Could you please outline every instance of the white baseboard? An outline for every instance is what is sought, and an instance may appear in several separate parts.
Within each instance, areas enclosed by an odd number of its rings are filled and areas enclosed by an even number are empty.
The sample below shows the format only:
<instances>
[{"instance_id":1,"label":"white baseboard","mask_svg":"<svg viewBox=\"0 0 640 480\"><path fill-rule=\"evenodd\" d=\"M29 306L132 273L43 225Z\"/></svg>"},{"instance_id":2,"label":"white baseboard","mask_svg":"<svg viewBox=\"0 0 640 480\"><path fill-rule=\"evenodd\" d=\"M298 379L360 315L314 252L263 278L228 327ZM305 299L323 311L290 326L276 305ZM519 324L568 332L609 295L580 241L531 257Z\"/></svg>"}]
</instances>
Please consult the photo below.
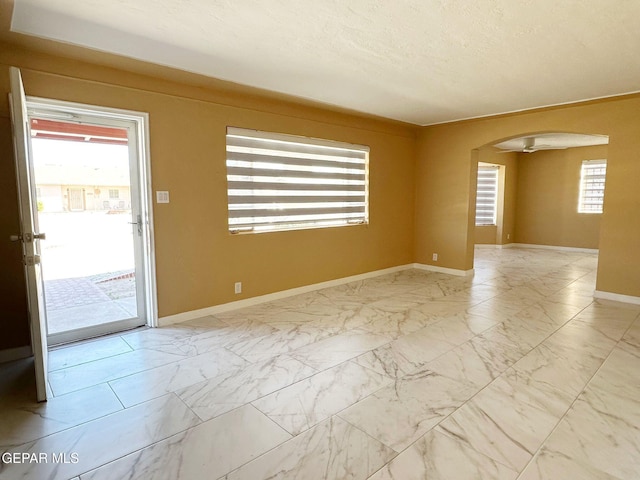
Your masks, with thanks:
<instances>
[{"instance_id":1,"label":"white baseboard","mask_svg":"<svg viewBox=\"0 0 640 480\"><path fill-rule=\"evenodd\" d=\"M498 244L475 244L475 248L480 249L501 249L505 247L504 245Z\"/></svg>"},{"instance_id":2,"label":"white baseboard","mask_svg":"<svg viewBox=\"0 0 640 480\"><path fill-rule=\"evenodd\" d=\"M563 251L585 253L591 253L596 254L600 253L598 249L593 249L576 247L556 246L546 245L530 244L516 243L512 243L503 246L503 248L521 248L542 249ZM509 245L509 247L506 246Z\"/></svg>"},{"instance_id":3,"label":"white baseboard","mask_svg":"<svg viewBox=\"0 0 640 480\"><path fill-rule=\"evenodd\" d=\"M341 285L347 283L366 279L414 268L416 264L408 264L400 266L379 270L342 278L318 283L263 295L204 308L159 318L158 326L165 326L207 316L247 307L259 304L297 295L321 289Z\"/></svg>"},{"instance_id":4,"label":"white baseboard","mask_svg":"<svg viewBox=\"0 0 640 480\"><path fill-rule=\"evenodd\" d=\"M619 302L632 304L636 305L640 305L640 297L636 296L632 296L596 290L594 293L594 298Z\"/></svg>"},{"instance_id":5,"label":"white baseboard","mask_svg":"<svg viewBox=\"0 0 640 480\"><path fill-rule=\"evenodd\" d=\"M453 269L449 268L431 265L415 263L413 264L413 268L430 271L452 275L465 277L474 275L474 269L466 270Z\"/></svg>"},{"instance_id":6,"label":"white baseboard","mask_svg":"<svg viewBox=\"0 0 640 480\"><path fill-rule=\"evenodd\" d=\"M30 357L32 354L31 346L26 346L9 349L4 350L0 350L0 363L3 363L21 359Z\"/></svg>"}]
</instances>

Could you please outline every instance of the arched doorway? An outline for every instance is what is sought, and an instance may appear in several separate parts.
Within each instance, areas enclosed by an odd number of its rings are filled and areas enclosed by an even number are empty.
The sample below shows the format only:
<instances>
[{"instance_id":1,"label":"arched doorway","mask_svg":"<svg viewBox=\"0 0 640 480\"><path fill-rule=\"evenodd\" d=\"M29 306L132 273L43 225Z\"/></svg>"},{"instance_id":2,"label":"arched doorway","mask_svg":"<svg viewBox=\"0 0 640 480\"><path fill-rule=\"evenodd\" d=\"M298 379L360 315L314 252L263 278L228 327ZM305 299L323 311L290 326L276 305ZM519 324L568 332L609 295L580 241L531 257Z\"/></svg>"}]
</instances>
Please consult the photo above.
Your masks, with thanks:
<instances>
[{"instance_id":1,"label":"arched doorway","mask_svg":"<svg viewBox=\"0 0 640 480\"><path fill-rule=\"evenodd\" d=\"M599 244L600 220L604 199L604 188L608 150L608 137L604 135L557 132L530 132L496 140L471 151L472 187L469 225L474 247L474 266L476 249L521 246L571 251L597 252Z\"/></svg>"}]
</instances>

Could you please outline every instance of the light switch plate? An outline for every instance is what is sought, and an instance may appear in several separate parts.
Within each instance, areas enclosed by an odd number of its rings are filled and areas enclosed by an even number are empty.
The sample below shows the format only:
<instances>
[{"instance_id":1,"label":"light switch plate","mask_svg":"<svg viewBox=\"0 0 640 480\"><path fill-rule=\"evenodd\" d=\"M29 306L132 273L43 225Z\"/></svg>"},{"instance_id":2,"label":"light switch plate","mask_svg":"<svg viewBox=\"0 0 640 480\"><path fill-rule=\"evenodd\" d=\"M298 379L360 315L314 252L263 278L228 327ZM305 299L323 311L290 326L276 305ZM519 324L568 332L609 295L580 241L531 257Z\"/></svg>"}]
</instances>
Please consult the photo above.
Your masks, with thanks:
<instances>
[{"instance_id":1,"label":"light switch plate","mask_svg":"<svg viewBox=\"0 0 640 480\"><path fill-rule=\"evenodd\" d=\"M163 203L170 203L169 198L169 192L167 191L156 191L156 200L158 204Z\"/></svg>"}]
</instances>

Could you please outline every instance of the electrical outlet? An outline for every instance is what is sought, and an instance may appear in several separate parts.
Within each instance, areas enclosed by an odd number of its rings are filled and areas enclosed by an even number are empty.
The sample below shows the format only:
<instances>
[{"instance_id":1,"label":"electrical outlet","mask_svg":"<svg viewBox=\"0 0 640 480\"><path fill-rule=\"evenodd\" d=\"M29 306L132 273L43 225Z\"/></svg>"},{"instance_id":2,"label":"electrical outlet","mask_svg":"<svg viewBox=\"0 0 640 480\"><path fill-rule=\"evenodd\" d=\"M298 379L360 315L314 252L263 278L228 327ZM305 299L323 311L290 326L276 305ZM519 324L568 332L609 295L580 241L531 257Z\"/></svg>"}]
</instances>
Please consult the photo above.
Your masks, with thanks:
<instances>
[{"instance_id":1,"label":"electrical outlet","mask_svg":"<svg viewBox=\"0 0 640 480\"><path fill-rule=\"evenodd\" d=\"M438 261L438 255L437 253L433 253L432 258L433 261Z\"/></svg>"},{"instance_id":2,"label":"electrical outlet","mask_svg":"<svg viewBox=\"0 0 640 480\"><path fill-rule=\"evenodd\" d=\"M239 294L242 293L242 282L236 282L234 286L234 288L235 294Z\"/></svg>"},{"instance_id":3,"label":"electrical outlet","mask_svg":"<svg viewBox=\"0 0 640 480\"><path fill-rule=\"evenodd\" d=\"M507 240L510 240L510 234L507 234Z\"/></svg>"}]
</instances>

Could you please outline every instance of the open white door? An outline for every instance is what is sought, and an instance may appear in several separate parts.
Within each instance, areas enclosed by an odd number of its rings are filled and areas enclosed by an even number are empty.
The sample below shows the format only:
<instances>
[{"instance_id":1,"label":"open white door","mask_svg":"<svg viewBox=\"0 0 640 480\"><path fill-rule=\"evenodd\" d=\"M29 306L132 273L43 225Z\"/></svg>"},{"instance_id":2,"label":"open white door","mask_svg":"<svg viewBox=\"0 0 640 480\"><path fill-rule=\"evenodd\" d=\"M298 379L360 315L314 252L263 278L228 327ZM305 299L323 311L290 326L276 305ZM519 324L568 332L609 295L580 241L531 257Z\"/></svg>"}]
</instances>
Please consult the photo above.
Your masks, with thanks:
<instances>
[{"instance_id":1,"label":"open white door","mask_svg":"<svg viewBox=\"0 0 640 480\"><path fill-rule=\"evenodd\" d=\"M44 234L39 232L37 221L37 204L35 200L35 188L33 188L33 170L31 158L30 135L26 106L26 100L19 68L11 67L10 72L11 91L9 98L13 130L15 159L21 223L21 230L20 235L12 236L12 240L21 241L23 250L28 299L28 305L31 335L31 344L34 355L37 401L47 401L47 361L48 351L46 333L45 307L40 261L40 247L39 242L44 239Z\"/></svg>"}]
</instances>

